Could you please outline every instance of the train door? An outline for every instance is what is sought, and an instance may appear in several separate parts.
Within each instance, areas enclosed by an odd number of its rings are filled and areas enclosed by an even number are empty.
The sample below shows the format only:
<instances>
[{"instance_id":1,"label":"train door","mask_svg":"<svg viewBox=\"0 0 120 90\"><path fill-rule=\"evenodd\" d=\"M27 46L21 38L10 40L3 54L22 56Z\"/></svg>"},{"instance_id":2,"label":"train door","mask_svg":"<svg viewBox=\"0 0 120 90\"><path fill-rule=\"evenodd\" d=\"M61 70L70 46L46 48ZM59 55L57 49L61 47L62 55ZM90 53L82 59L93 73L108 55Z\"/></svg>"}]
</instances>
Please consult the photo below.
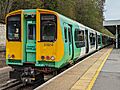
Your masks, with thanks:
<instances>
[{"instance_id":1,"label":"train door","mask_svg":"<svg viewBox=\"0 0 120 90\"><path fill-rule=\"evenodd\" d=\"M98 49L98 37L96 32L96 49Z\"/></svg>"},{"instance_id":2,"label":"train door","mask_svg":"<svg viewBox=\"0 0 120 90\"><path fill-rule=\"evenodd\" d=\"M120 48L120 30L118 30L118 35L117 36L118 40L117 38L117 43L114 44L117 44L117 47Z\"/></svg>"},{"instance_id":3,"label":"train door","mask_svg":"<svg viewBox=\"0 0 120 90\"><path fill-rule=\"evenodd\" d=\"M68 51L68 55L70 58L71 60L73 56L73 46L72 33L72 27L67 24L64 23L64 27L66 28L66 34L68 38L67 42L68 44L66 45L68 45L67 49Z\"/></svg>"},{"instance_id":4,"label":"train door","mask_svg":"<svg viewBox=\"0 0 120 90\"><path fill-rule=\"evenodd\" d=\"M36 22L34 20L30 20L28 21L27 22L27 30L26 28L27 32L27 37L26 48L27 58L26 56L27 62L32 62L33 64L36 60Z\"/></svg>"},{"instance_id":5,"label":"train door","mask_svg":"<svg viewBox=\"0 0 120 90\"><path fill-rule=\"evenodd\" d=\"M86 49L86 53L90 52L89 51L89 47L88 34L88 30L85 30L85 37Z\"/></svg>"},{"instance_id":6,"label":"train door","mask_svg":"<svg viewBox=\"0 0 120 90\"><path fill-rule=\"evenodd\" d=\"M73 51L72 46L72 30L70 26L68 26L68 33L69 45L69 56L72 58Z\"/></svg>"}]
</instances>

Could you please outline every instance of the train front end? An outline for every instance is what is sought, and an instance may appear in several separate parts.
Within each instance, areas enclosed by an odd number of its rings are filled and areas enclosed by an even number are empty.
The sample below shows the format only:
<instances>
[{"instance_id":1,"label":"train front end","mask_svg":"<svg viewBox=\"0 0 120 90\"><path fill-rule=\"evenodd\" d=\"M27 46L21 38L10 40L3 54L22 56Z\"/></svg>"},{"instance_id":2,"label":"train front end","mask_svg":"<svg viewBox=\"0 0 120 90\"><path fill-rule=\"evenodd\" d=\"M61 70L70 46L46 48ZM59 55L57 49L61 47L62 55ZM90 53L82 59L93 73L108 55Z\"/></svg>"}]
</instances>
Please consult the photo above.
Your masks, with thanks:
<instances>
[{"instance_id":1,"label":"train front end","mask_svg":"<svg viewBox=\"0 0 120 90\"><path fill-rule=\"evenodd\" d=\"M62 31L61 29L59 17L57 13L52 11L48 11L44 12L46 11L37 10L37 16L38 14L37 19L38 19L37 22L37 27L38 31L37 35L36 50L36 66L43 67L60 68L61 64L61 61L63 57L64 53L64 44L62 35Z\"/></svg>"},{"instance_id":2,"label":"train front end","mask_svg":"<svg viewBox=\"0 0 120 90\"><path fill-rule=\"evenodd\" d=\"M6 48L6 63L14 68L14 72L13 70L10 75L11 75L12 78L16 78L15 77L20 79L24 76L25 77L28 75L33 78L33 77L35 74L36 73L32 73L36 70L38 74L38 72L47 72L60 67L61 65L61 61L64 54L64 45L62 37L62 33L60 25L59 18L56 12L51 11L47 10L37 9L31 9L27 10L20 10L9 13L6 18L6 24L7 30L6 37L7 35ZM27 72L27 75L24 74Z\"/></svg>"}]
</instances>

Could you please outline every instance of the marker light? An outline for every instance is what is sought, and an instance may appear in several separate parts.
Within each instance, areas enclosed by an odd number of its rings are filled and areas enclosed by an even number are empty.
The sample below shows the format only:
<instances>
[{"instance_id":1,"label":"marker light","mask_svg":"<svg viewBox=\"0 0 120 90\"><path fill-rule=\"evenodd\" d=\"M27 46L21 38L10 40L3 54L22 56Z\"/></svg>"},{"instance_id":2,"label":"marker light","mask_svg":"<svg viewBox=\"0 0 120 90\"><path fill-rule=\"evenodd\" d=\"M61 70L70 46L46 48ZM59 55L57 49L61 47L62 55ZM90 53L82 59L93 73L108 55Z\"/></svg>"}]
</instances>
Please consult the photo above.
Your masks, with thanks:
<instances>
[{"instance_id":1,"label":"marker light","mask_svg":"<svg viewBox=\"0 0 120 90\"><path fill-rule=\"evenodd\" d=\"M46 58L43 56L41 56L41 59L44 60Z\"/></svg>"},{"instance_id":2,"label":"marker light","mask_svg":"<svg viewBox=\"0 0 120 90\"><path fill-rule=\"evenodd\" d=\"M55 60L55 57L53 56L51 56L51 60Z\"/></svg>"},{"instance_id":3,"label":"marker light","mask_svg":"<svg viewBox=\"0 0 120 90\"><path fill-rule=\"evenodd\" d=\"M10 56L13 58L15 58L15 55L13 54Z\"/></svg>"}]
</instances>

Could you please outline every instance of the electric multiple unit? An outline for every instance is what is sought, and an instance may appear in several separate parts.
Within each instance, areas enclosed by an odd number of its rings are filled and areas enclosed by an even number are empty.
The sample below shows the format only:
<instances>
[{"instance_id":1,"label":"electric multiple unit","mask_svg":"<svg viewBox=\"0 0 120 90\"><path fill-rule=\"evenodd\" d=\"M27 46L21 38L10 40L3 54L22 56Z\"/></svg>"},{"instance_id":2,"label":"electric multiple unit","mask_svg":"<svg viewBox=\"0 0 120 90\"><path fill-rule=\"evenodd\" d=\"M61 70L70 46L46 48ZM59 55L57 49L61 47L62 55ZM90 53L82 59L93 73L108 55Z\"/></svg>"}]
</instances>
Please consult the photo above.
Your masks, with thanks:
<instances>
[{"instance_id":1,"label":"electric multiple unit","mask_svg":"<svg viewBox=\"0 0 120 90\"><path fill-rule=\"evenodd\" d=\"M7 32L6 37L7 35L6 50L6 60L7 64L13 67L14 69L15 70L10 72L10 77L22 80L28 82L34 81L37 77L42 76L41 73L45 73L54 71L59 69L70 63L75 61L89 53L93 52L96 50L98 50L104 46L110 44L112 39L108 36L94 30L81 24L62 15L56 12L48 10L40 9L30 9L26 10L20 10L14 11L8 14L6 18Z\"/></svg>"}]
</instances>

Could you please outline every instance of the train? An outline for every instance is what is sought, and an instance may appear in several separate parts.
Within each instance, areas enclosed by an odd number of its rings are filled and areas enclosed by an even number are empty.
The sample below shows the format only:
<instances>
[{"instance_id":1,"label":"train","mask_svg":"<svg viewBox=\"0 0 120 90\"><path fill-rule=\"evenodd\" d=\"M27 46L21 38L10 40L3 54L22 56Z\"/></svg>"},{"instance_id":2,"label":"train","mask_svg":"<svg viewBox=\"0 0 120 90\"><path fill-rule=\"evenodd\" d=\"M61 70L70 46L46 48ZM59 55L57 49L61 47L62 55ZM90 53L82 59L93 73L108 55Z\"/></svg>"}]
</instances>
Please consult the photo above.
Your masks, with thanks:
<instances>
[{"instance_id":1,"label":"train","mask_svg":"<svg viewBox=\"0 0 120 90\"><path fill-rule=\"evenodd\" d=\"M49 73L54 72L62 68L71 63L73 63L82 57L102 48L107 45L111 44L114 37L109 36L99 32L82 24L75 21L56 12L51 10L41 9L28 9L24 10L17 10L9 13L6 17L6 39L7 37L6 44L6 63L14 69L10 72L10 78L12 78L20 80L26 83L30 83L38 79L44 78L44 73Z\"/></svg>"}]
</instances>

